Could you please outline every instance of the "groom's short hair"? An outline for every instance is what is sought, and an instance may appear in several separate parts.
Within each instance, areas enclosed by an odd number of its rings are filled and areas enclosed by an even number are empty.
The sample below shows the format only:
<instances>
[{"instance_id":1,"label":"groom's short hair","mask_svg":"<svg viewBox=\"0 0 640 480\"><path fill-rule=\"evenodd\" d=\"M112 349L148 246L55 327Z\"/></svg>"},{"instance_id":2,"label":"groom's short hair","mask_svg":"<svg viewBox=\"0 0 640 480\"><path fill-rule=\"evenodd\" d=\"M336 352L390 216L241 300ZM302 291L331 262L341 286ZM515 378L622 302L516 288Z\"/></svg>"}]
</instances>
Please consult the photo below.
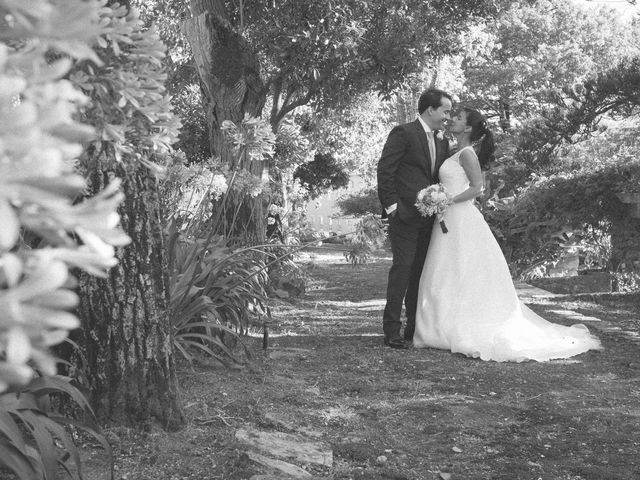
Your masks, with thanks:
<instances>
[{"instance_id":1,"label":"groom's short hair","mask_svg":"<svg viewBox=\"0 0 640 480\"><path fill-rule=\"evenodd\" d=\"M452 96L448 93L440 89L434 88L429 88L422 93L419 99L418 106L418 113L421 115L428 107L432 107L435 109L440 108L443 97L448 98L452 103L453 101Z\"/></svg>"}]
</instances>

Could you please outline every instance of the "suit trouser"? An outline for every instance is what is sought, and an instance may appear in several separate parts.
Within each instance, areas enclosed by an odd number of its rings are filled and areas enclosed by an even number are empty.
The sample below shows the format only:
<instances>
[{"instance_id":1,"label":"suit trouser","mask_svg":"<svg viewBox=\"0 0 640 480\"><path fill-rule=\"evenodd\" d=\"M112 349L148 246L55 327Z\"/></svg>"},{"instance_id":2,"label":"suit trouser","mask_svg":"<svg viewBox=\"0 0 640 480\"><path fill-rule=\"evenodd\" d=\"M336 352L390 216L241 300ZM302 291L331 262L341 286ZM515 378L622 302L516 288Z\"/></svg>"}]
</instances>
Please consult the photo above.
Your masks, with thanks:
<instances>
[{"instance_id":1,"label":"suit trouser","mask_svg":"<svg viewBox=\"0 0 640 480\"><path fill-rule=\"evenodd\" d=\"M414 331L419 283L427 251L433 223L433 217L414 223L404 223L396 213L389 221L389 235L393 258L393 263L388 276L386 303L383 315L383 331L386 338L395 338L400 336L402 304L404 300L407 323L403 337L412 339Z\"/></svg>"}]
</instances>

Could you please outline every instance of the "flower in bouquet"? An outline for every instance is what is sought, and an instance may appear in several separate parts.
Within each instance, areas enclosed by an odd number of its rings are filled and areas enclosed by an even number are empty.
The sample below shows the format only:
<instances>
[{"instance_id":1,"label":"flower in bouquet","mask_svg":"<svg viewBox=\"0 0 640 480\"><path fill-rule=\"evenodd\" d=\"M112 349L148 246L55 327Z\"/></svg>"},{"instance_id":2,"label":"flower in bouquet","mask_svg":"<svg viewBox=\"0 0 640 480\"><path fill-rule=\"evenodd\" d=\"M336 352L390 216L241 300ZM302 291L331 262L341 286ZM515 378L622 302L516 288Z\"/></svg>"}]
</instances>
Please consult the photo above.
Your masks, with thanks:
<instances>
[{"instance_id":1,"label":"flower in bouquet","mask_svg":"<svg viewBox=\"0 0 640 480\"><path fill-rule=\"evenodd\" d=\"M436 184L426 187L418 192L415 205L422 216L426 217L434 215L438 218L443 233L447 233L448 230L443 219L443 215L447 208L452 202L452 197L447 190L442 184Z\"/></svg>"}]
</instances>

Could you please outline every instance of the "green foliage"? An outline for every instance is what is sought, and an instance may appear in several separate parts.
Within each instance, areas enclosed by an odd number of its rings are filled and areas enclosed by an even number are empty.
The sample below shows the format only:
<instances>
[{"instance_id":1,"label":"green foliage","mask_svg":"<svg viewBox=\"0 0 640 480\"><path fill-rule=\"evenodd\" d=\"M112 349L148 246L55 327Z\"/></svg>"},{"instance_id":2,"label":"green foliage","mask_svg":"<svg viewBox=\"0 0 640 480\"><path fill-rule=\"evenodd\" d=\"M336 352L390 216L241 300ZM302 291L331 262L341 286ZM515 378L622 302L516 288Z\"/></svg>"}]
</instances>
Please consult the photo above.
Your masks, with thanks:
<instances>
[{"instance_id":1,"label":"green foliage","mask_svg":"<svg viewBox=\"0 0 640 480\"><path fill-rule=\"evenodd\" d=\"M316 153L312 161L299 166L294 173L294 178L299 179L301 184L309 193L310 198L316 198L329 190L333 190L346 187L349 183L349 175L337 164L335 159L331 154L325 153Z\"/></svg>"},{"instance_id":2,"label":"green foliage","mask_svg":"<svg viewBox=\"0 0 640 480\"><path fill-rule=\"evenodd\" d=\"M602 267L606 260L602 257L610 254L610 247L605 247L603 237L611 232L611 224L624 222L626 209L617 195L626 192L637 192L640 184L640 146L634 132L636 127L632 124L627 129L617 130L566 148L559 163L546 176L535 176L515 196L489 199L485 213L503 247L516 274L539 274L564 252L572 248L592 256L590 261Z\"/></svg>"},{"instance_id":3,"label":"green foliage","mask_svg":"<svg viewBox=\"0 0 640 480\"><path fill-rule=\"evenodd\" d=\"M516 3L493 21L488 23L463 40L467 55L465 63L467 97L490 114L500 118L504 127L509 129L512 118L519 122L543 112L552 105L557 105L563 89L605 72L611 65L628 56L638 54L639 50L637 43L638 27L622 17L613 10L603 7L596 13L574 2L566 2L562 0L538 0L530 5Z\"/></svg>"},{"instance_id":4,"label":"green foliage","mask_svg":"<svg viewBox=\"0 0 640 480\"><path fill-rule=\"evenodd\" d=\"M376 188L370 188L357 193L344 196L338 199L337 203L342 215L362 216L368 214L379 214L382 208L378 196Z\"/></svg>"},{"instance_id":5,"label":"green foliage","mask_svg":"<svg viewBox=\"0 0 640 480\"><path fill-rule=\"evenodd\" d=\"M202 98L197 86L193 85L188 85L173 96L172 101L175 115L181 119L182 126L179 136L178 141L174 144L174 148L183 152L190 163L202 163L212 156L211 152L205 112L202 103Z\"/></svg>"},{"instance_id":6,"label":"green foliage","mask_svg":"<svg viewBox=\"0 0 640 480\"><path fill-rule=\"evenodd\" d=\"M300 166L310 161L313 157L314 152L307 137L302 131L301 125L292 118L287 118L279 125L276 138L275 151L272 164L270 168L270 173L276 187L272 189L272 201L278 201L285 209L285 215L290 209L290 205L304 200L306 191L294 180L294 171Z\"/></svg>"},{"instance_id":7,"label":"green foliage","mask_svg":"<svg viewBox=\"0 0 640 480\"><path fill-rule=\"evenodd\" d=\"M212 156L206 117L197 71L194 64L190 47L181 28L181 24L188 13L189 8L188 3L182 0L131 0L130 4L140 10L140 16L147 29L152 26L156 29L162 41L167 48L167 55L163 60L164 69L167 73L167 80L165 85L170 95L174 113L181 121L182 125L177 142L173 145L175 149L185 153L188 164L204 162Z\"/></svg>"},{"instance_id":8,"label":"green foliage","mask_svg":"<svg viewBox=\"0 0 640 480\"><path fill-rule=\"evenodd\" d=\"M227 247L224 237L188 239L179 232L176 222L172 220L167 237L170 277L170 299L169 314L174 332L174 344L178 352L191 362L194 349L225 363L242 361L224 341L225 335L238 340L238 333L244 333L266 315L266 298L265 287L268 279L264 263L249 251L233 251Z\"/></svg>"},{"instance_id":9,"label":"green foliage","mask_svg":"<svg viewBox=\"0 0 640 480\"><path fill-rule=\"evenodd\" d=\"M141 162L160 173L159 165L151 162L163 161L161 156L172 150L172 144L176 142L181 122L171 111L171 102L164 85L167 79L162 62L165 56L165 47L154 29L142 29L137 10L130 10L124 5L114 9L103 7L100 11L100 21L103 27L98 36L96 51L101 60L100 64L82 63L69 75L70 80L92 100L83 110L84 119L97 129L98 136L82 159L82 166L89 171L95 170L97 158L106 163L99 167L105 170L109 165L108 160L121 162L125 159L130 162Z\"/></svg>"},{"instance_id":10,"label":"green foliage","mask_svg":"<svg viewBox=\"0 0 640 480\"><path fill-rule=\"evenodd\" d=\"M313 152L308 139L299 122L291 118L286 118L278 127L274 157L274 165L276 172L283 176L289 175L301 165L309 161L313 158Z\"/></svg>"},{"instance_id":11,"label":"green foliage","mask_svg":"<svg viewBox=\"0 0 640 480\"><path fill-rule=\"evenodd\" d=\"M360 220L356 226L356 233L350 240L347 251L345 251L344 255L347 261L354 265L363 264L368 262L373 252L383 246L386 240L386 234L382 220L376 215L371 214L366 216Z\"/></svg>"},{"instance_id":12,"label":"green foliage","mask_svg":"<svg viewBox=\"0 0 640 480\"><path fill-rule=\"evenodd\" d=\"M300 109L296 111L296 122L302 125L304 134L308 137L310 142L318 151L331 153L341 167L357 174L370 184L375 183L376 165L383 144L396 119L396 111L394 102L384 100L372 91L351 99L350 105L324 109L320 112L314 112L310 109ZM416 107L412 104L412 113L416 113Z\"/></svg>"},{"instance_id":13,"label":"green foliage","mask_svg":"<svg viewBox=\"0 0 640 480\"><path fill-rule=\"evenodd\" d=\"M640 291L640 273L636 269L632 270L628 269L624 269L614 272L613 276L614 280L614 291L623 292L636 292Z\"/></svg>"},{"instance_id":14,"label":"green foliage","mask_svg":"<svg viewBox=\"0 0 640 480\"><path fill-rule=\"evenodd\" d=\"M211 209L222 197L228 190L232 175L228 168L217 162L210 160L200 164L186 165L184 153L180 152L171 156L171 163L167 165L166 173L159 184L160 188L161 210L163 214L163 220L168 221L171 217L179 218L185 229L192 229L191 224L197 224L206 228L207 222L212 216Z\"/></svg>"},{"instance_id":15,"label":"green foliage","mask_svg":"<svg viewBox=\"0 0 640 480\"><path fill-rule=\"evenodd\" d=\"M281 298L288 298L298 296L305 291L308 280L308 276L298 263L295 262L296 242L292 242L293 246L276 242L272 242L273 246L264 249L270 261L270 265L268 269L269 281L269 293Z\"/></svg>"},{"instance_id":16,"label":"green foliage","mask_svg":"<svg viewBox=\"0 0 640 480\"><path fill-rule=\"evenodd\" d=\"M556 145L563 141L571 141L583 139L599 128L603 118L626 118L638 114L640 103L640 53L635 57L626 59L618 63L614 63L609 70L601 74L590 78L578 85L565 89L563 104L545 114L540 125L536 130L545 132L548 138L552 140Z\"/></svg>"},{"instance_id":17,"label":"green foliage","mask_svg":"<svg viewBox=\"0 0 640 480\"><path fill-rule=\"evenodd\" d=\"M29 384L15 392L8 392L0 395L0 467L5 467L21 480L54 479L63 478L62 472L75 479L82 479L80 453L76 445L78 432L83 431L92 435L102 446L111 458L111 447L101 434L93 413L82 392L75 387L70 379L60 376L34 378ZM62 413L52 408L53 400L61 396L69 398L78 413L71 418L68 413ZM109 478L114 478L112 469Z\"/></svg>"},{"instance_id":18,"label":"green foliage","mask_svg":"<svg viewBox=\"0 0 640 480\"><path fill-rule=\"evenodd\" d=\"M229 166L232 168L243 168L247 167L249 162L255 161L259 162L264 161L265 157L273 154L275 145L276 138L269 124L260 118L251 116L247 114L238 126L229 120L223 121L221 129L225 132L227 142L231 145L234 156L234 162Z\"/></svg>"},{"instance_id":19,"label":"green foliage","mask_svg":"<svg viewBox=\"0 0 640 480\"><path fill-rule=\"evenodd\" d=\"M455 48L457 32L478 16L492 16L505 2L480 1L476 2L457 1L385 0L328 3L294 0L274 3L267 1L254 2L241 18L239 10L232 10L232 20L244 19L244 33L264 60L266 83L270 84L279 109L273 121L278 122L292 109L311 100L327 105L346 102L359 93L374 90L388 94L399 86L410 72L419 70L425 58L438 58Z\"/></svg>"},{"instance_id":20,"label":"green foliage","mask_svg":"<svg viewBox=\"0 0 640 480\"><path fill-rule=\"evenodd\" d=\"M169 277L169 314L176 350L189 360L194 360L193 352L198 351L227 364L236 364L243 361L242 355L236 354L233 348L240 341L240 336L267 318L266 292L269 265L257 247L233 249L229 247L230 240L223 228L229 195L248 196L259 194L264 186L261 179L254 181L247 177L248 172L240 167L251 161L261 161L274 150L274 137L267 125L259 119L246 118L239 126L227 121L224 126L228 141L235 155L234 169L216 162L209 162L205 165L186 167L179 164L169 168L169 174L162 184L165 196L171 203L165 229ZM230 224L237 220L233 217Z\"/></svg>"}]
</instances>

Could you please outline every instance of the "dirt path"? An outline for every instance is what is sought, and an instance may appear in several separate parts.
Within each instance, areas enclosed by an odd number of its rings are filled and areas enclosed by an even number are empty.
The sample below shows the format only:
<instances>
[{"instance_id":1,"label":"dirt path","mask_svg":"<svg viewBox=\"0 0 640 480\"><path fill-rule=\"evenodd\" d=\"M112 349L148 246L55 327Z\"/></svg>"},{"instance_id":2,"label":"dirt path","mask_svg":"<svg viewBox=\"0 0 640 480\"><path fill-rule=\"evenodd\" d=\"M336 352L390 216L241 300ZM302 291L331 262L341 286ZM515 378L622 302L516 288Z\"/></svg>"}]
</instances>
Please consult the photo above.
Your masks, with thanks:
<instances>
[{"instance_id":1,"label":"dirt path","mask_svg":"<svg viewBox=\"0 0 640 480\"><path fill-rule=\"evenodd\" d=\"M591 318L589 325L604 342L605 352L589 352L571 360L545 363L501 364L480 361L432 349L398 351L383 347L380 324L389 259L353 269L338 256L318 255L313 259L311 288L302 298L276 305L269 351L258 350L262 339L251 339L258 354L252 367L238 372L202 365L184 372L184 395L190 422L188 428L173 435L158 431L142 435L123 430L112 432L121 442L118 459L119 476L126 479L188 479L260 480L288 478L283 470L301 478L426 480L437 479L607 480L640 478L640 370L637 299L619 299L609 305L552 298L539 300L529 306L547 318L565 324L576 323L570 317L585 315ZM290 452L278 450L281 442L294 442L305 452L319 451L320 459L301 456L290 443Z\"/></svg>"}]
</instances>

